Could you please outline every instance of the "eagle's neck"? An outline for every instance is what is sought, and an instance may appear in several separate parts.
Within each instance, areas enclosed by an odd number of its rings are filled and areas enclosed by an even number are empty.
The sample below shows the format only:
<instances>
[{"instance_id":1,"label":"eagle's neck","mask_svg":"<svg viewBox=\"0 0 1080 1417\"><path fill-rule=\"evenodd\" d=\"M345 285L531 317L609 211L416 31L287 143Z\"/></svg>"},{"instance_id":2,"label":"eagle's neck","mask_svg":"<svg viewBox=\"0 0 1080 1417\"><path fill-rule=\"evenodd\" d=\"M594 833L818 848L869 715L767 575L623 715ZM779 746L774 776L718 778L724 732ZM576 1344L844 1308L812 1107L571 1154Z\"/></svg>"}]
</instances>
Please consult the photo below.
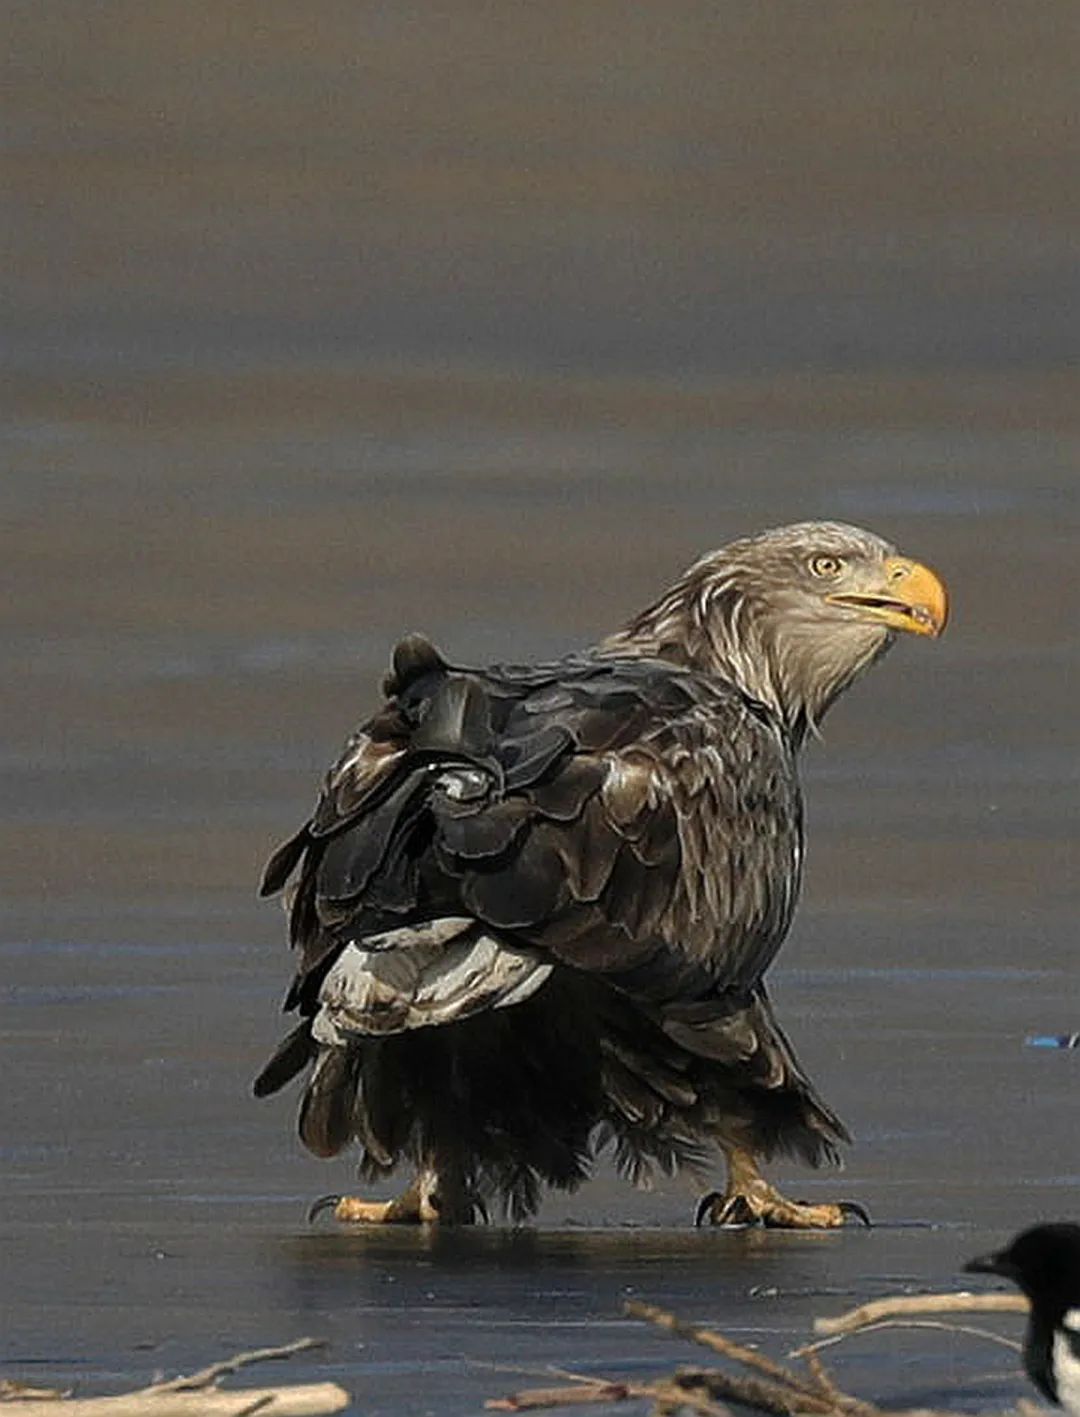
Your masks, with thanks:
<instances>
[{"instance_id":1,"label":"eagle's neck","mask_svg":"<svg viewBox=\"0 0 1080 1417\"><path fill-rule=\"evenodd\" d=\"M889 637L873 630L860 645L839 645L814 626L768 611L761 600L745 593L736 577L719 576L715 564L694 566L667 592L599 646L601 652L663 659L695 671L726 680L769 709L779 721L793 746L798 748L839 694L888 647Z\"/></svg>"}]
</instances>

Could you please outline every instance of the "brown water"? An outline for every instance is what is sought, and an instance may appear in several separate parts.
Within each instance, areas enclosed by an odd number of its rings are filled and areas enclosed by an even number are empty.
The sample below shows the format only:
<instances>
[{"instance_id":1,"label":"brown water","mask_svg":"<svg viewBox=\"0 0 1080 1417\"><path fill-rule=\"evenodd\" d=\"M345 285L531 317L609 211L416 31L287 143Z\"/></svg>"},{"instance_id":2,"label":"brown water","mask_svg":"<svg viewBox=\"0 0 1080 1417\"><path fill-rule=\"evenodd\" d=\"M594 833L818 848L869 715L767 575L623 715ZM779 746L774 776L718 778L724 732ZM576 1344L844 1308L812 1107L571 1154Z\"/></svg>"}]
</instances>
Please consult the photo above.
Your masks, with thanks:
<instances>
[{"instance_id":1,"label":"brown water","mask_svg":"<svg viewBox=\"0 0 1080 1417\"><path fill-rule=\"evenodd\" d=\"M1025 1049L1025 1035L1080 1029L1075 967L1080 396L1073 11L1068 5L664 7L377 8L69 6L13 6L11 178L0 633L4 694L0 859L4 1017L0 1147L4 1374L104 1389L310 1331L334 1346L290 1371L340 1377L364 1412L460 1412L531 1379L484 1365L645 1373L685 1353L619 1316L623 1299L639 1295L785 1352L818 1314L894 1289L955 1286L961 1262L1023 1222L1080 1215L1075 1054ZM279 912L253 899L262 856L301 816L342 733L369 705L393 639L422 627L459 660L552 654L608 631L701 550L761 525L828 515L868 524L942 571L954 592L954 624L941 644L906 643L837 709L807 759L810 866L800 917L773 977L782 1014L808 1067L859 1138L842 1177L777 1170L791 1194L861 1200L880 1228L821 1236L691 1231L692 1197L676 1184L637 1194L608 1177L545 1206L536 1229L435 1235L308 1230L306 1201L349 1184L349 1165L311 1160L293 1139L293 1096L255 1104L248 1082L277 1036L287 961ZM840 1376L868 1396L989 1405L1021 1391L1000 1350L887 1331L835 1350Z\"/></svg>"}]
</instances>

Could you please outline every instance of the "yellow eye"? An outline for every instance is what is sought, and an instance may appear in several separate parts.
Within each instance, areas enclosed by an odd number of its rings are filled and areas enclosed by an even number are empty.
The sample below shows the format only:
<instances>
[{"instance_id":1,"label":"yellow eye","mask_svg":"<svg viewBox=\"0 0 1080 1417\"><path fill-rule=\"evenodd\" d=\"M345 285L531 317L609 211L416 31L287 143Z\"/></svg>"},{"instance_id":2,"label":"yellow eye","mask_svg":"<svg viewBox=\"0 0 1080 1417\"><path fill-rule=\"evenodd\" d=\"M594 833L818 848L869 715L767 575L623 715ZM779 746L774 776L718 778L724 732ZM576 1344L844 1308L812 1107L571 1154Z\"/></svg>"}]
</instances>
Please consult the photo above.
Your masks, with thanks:
<instances>
[{"instance_id":1,"label":"yellow eye","mask_svg":"<svg viewBox=\"0 0 1080 1417\"><path fill-rule=\"evenodd\" d=\"M809 562L809 569L814 576L822 578L834 579L840 575L844 568L844 562L841 558L830 555L819 555L812 558Z\"/></svg>"}]
</instances>

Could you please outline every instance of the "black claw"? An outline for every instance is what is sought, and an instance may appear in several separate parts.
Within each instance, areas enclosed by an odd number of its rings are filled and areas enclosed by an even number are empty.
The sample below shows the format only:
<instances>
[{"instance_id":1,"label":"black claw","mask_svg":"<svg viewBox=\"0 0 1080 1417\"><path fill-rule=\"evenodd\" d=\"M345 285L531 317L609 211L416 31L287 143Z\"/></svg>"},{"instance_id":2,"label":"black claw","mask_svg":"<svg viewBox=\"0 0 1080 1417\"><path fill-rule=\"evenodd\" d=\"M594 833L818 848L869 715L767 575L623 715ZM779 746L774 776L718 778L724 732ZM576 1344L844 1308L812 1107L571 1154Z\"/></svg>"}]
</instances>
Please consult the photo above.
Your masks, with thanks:
<instances>
[{"instance_id":1,"label":"black claw","mask_svg":"<svg viewBox=\"0 0 1080 1417\"><path fill-rule=\"evenodd\" d=\"M695 1228L701 1228L709 1214L713 1205L722 1198L722 1193L714 1191L703 1196L699 1202L695 1212L694 1222Z\"/></svg>"},{"instance_id":2,"label":"black claw","mask_svg":"<svg viewBox=\"0 0 1080 1417\"><path fill-rule=\"evenodd\" d=\"M717 1219L713 1223L719 1226L734 1228L743 1228L756 1225L761 1223L761 1218L754 1212L746 1198L740 1194L733 1197Z\"/></svg>"},{"instance_id":3,"label":"black claw","mask_svg":"<svg viewBox=\"0 0 1080 1417\"><path fill-rule=\"evenodd\" d=\"M319 1198L310 1206L307 1215L308 1224L312 1224L320 1214L327 1210L333 1210L338 1205L342 1198L339 1194L331 1194Z\"/></svg>"},{"instance_id":4,"label":"black claw","mask_svg":"<svg viewBox=\"0 0 1080 1417\"><path fill-rule=\"evenodd\" d=\"M712 1212L717 1203L725 1199L722 1192L711 1192L701 1199L695 1214L695 1226L700 1228L707 1218L710 1225L718 1227L743 1228L757 1223L758 1219L745 1198L738 1194L731 1196L717 1213Z\"/></svg>"},{"instance_id":5,"label":"black claw","mask_svg":"<svg viewBox=\"0 0 1080 1417\"><path fill-rule=\"evenodd\" d=\"M852 1216L867 1228L873 1228L873 1222L867 1210L858 1203L847 1201L842 1201L837 1203L842 1214Z\"/></svg>"},{"instance_id":6,"label":"black claw","mask_svg":"<svg viewBox=\"0 0 1080 1417\"><path fill-rule=\"evenodd\" d=\"M833 1202L842 1215L854 1217L867 1228L873 1228L873 1223L869 1214L865 1208L858 1203L849 1201ZM819 1203L807 1200L796 1201L797 1205L810 1207Z\"/></svg>"}]
</instances>

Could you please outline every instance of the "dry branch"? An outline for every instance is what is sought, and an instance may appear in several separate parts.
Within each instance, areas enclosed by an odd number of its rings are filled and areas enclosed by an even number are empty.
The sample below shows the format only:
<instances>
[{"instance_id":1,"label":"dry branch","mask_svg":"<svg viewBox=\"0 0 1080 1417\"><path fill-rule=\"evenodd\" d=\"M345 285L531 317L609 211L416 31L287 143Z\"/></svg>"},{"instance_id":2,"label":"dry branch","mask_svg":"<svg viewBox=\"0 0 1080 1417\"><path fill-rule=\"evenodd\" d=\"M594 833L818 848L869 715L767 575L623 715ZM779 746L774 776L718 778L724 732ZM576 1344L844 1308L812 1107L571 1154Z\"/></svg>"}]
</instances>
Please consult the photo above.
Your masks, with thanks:
<instances>
[{"instance_id":1,"label":"dry branch","mask_svg":"<svg viewBox=\"0 0 1080 1417\"><path fill-rule=\"evenodd\" d=\"M633 1301L624 1305L626 1313L710 1349L744 1370L741 1374L723 1369L681 1369L669 1378L645 1383L568 1376L573 1385L526 1390L485 1404L490 1410L509 1411L643 1399L651 1400L656 1417L668 1417L684 1407L703 1417L730 1417L730 1409L721 1404L728 1400L775 1417L951 1417L948 1413L919 1408L889 1412L841 1390L815 1351L823 1344L810 1344L790 1355L804 1359L806 1372L794 1370L711 1329L693 1325L656 1306ZM1026 1302L1009 1296L964 1294L905 1296L874 1301L835 1318L815 1321L815 1331L830 1333L829 1343L867 1327L897 1326L896 1314L908 1323L1005 1340L980 1330L910 1319L909 1315L947 1312L1026 1312Z\"/></svg>"},{"instance_id":2,"label":"dry branch","mask_svg":"<svg viewBox=\"0 0 1080 1417\"><path fill-rule=\"evenodd\" d=\"M526 1389L504 1398L485 1401L485 1409L496 1411L517 1411L574 1405L623 1401L631 1397L650 1396L640 1385L598 1380L590 1382L557 1387Z\"/></svg>"},{"instance_id":3,"label":"dry branch","mask_svg":"<svg viewBox=\"0 0 1080 1417\"><path fill-rule=\"evenodd\" d=\"M834 1407L849 1410L865 1407L865 1404L859 1403L842 1391L815 1352L808 1352L804 1359L816 1387L820 1393L831 1401Z\"/></svg>"},{"instance_id":4,"label":"dry branch","mask_svg":"<svg viewBox=\"0 0 1080 1417\"><path fill-rule=\"evenodd\" d=\"M718 1369L696 1370L683 1368L677 1375L676 1381L683 1388L699 1388L711 1397L734 1401L757 1410L775 1414L779 1417L793 1417L797 1413L815 1414L822 1417L835 1411L834 1402L785 1382L775 1382L755 1376L741 1376Z\"/></svg>"},{"instance_id":5,"label":"dry branch","mask_svg":"<svg viewBox=\"0 0 1080 1417\"><path fill-rule=\"evenodd\" d=\"M63 1390L48 1388L37 1388L27 1384L13 1380L0 1380L0 1402L11 1401L17 1398L23 1400L51 1400L70 1396L70 1390Z\"/></svg>"},{"instance_id":6,"label":"dry branch","mask_svg":"<svg viewBox=\"0 0 1080 1417\"><path fill-rule=\"evenodd\" d=\"M673 1314L658 1307L637 1301L626 1301L623 1309L629 1316L643 1319L677 1336L686 1338L782 1383L789 1383L801 1390L813 1394L813 1388L787 1369L757 1351L735 1343L713 1330L688 1324Z\"/></svg>"},{"instance_id":7,"label":"dry branch","mask_svg":"<svg viewBox=\"0 0 1080 1417\"><path fill-rule=\"evenodd\" d=\"M635 1383L605 1380L577 1382L569 1386L527 1389L504 1398L488 1400L485 1404L487 1410L515 1412L567 1406L614 1403L633 1399L650 1400L661 1410L691 1409L704 1417L732 1417L727 1408L712 1400L701 1383L695 1381L700 1375L692 1374L685 1381L677 1377L650 1383Z\"/></svg>"},{"instance_id":8,"label":"dry branch","mask_svg":"<svg viewBox=\"0 0 1080 1417\"><path fill-rule=\"evenodd\" d=\"M1023 1349L1022 1343L986 1329L929 1319L910 1318L906 1319L886 1319L861 1325L823 1338L790 1351L787 1357L803 1359L809 1364L820 1351L837 1344L854 1335L872 1333L887 1329L912 1329L934 1330L975 1337L992 1342L1019 1354Z\"/></svg>"},{"instance_id":9,"label":"dry branch","mask_svg":"<svg viewBox=\"0 0 1080 1417\"><path fill-rule=\"evenodd\" d=\"M301 1338L289 1344L243 1352L209 1366L191 1375L179 1377L155 1384L142 1391L149 1393L195 1390L213 1385L219 1377L259 1362L282 1360L301 1352L326 1347L326 1340Z\"/></svg>"},{"instance_id":10,"label":"dry branch","mask_svg":"<svg viewBox=\"0 0 1080 1417\"><path fill-rule=\"evenodd\" d=\"M1020 1294L975 1294L960 1292L932 1295L886 1297L871 1301L833 1317L818 1318L814 1322L814 1332L823 1335L833 1335L851 1332L886 1319L903 1318L939 1313L975 1312L988 1313L1028 1313L1029 1302Z\"/></svg>"},{"instance_id":11,"label":"dry branch","mask_svg":"<svg viewBox=\"0 0 1080 1417\"><path fill-rule=\"evenodd\" d=\"M258 1411L272 1413L274 1417L314 1417L318 1414L339 1412L349 1405L350 1397L343 1389L333 1382L228 1391L212 1388L183 1391L158 1392L153 1388L121 1395L92 1398L52 1399L59 1404L62 1417L240 1417ZM49 1400L17 1398L3 1401L4 1411L40 1417Z\"/></svg>"},{"instance_id":12,"label":"dry branch","mask_svg":"<svg viewBox=\"0 0 1080 1417\"><path fill-rule=\"evenodd\" d=\"M704 1386L694 1384L692 1380L676 1379L669 1381L659 1381L651 1385L655 1413L674 1413L684 1409L695 1411L702 1417L731 1417L730 1409L724 1405L715 1401Z\"/></svg>"},{"instance_id":13,"label":"dry branch","mask_svg":"<svg viewBox=\"0 0 1080 1417\"><path fill-rule=\"evenodd\" d=\"M322 1345L321 1341L304 1338L288 1345L242 1353L185 1377L180 1377L125 1394L93 1398L72 1398L62 1393L31 1392L17 1383L5 1383L0 1390L0 1401L6 1414L16 1413L23 1417L42 1417L43 1411L57 1409L60 1417L249 1417L259 1411L278 1417L314 1417L343 1410L351 1400L343 1388L333 1383L301 1384L223 1392L216 1384L219 1377L256 1362L285 1358Z\"/></svg>"}]
</instances>

